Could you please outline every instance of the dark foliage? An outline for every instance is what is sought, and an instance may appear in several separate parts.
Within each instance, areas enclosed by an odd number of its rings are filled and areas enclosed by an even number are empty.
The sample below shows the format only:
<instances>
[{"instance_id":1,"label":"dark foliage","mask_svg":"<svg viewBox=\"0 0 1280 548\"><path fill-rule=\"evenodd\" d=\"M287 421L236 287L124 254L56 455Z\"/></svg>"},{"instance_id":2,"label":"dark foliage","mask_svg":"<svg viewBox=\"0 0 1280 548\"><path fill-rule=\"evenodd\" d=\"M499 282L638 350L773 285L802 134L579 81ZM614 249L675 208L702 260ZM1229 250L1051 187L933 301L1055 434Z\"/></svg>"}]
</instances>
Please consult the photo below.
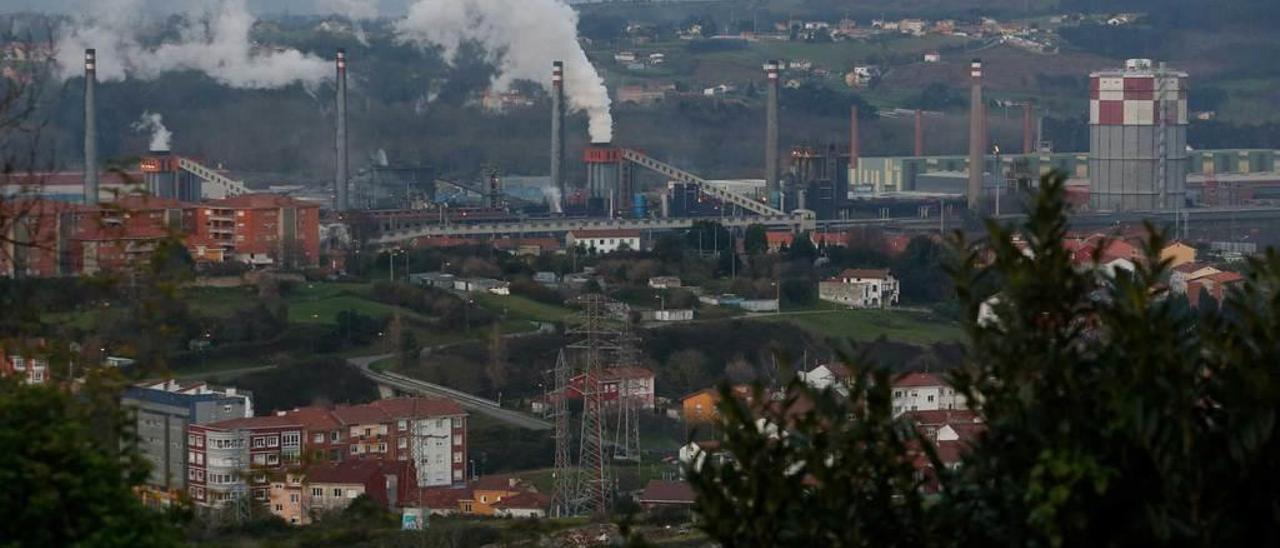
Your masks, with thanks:
<instances>
[{"instance_id":1,"label":"dark foliage","mask_svg":"<svg viewBox=\"0 0 1280 548\"><path fill-rule=\"evenodd\" d=\"M268 413L316 404L332 403L351 404L370 402L378 398L377 386L339 358L326 358L282 365L273 369L244 375L235 381L236 386L253 392L255 409L260 413Z\"/></svg>"}]
</instances>

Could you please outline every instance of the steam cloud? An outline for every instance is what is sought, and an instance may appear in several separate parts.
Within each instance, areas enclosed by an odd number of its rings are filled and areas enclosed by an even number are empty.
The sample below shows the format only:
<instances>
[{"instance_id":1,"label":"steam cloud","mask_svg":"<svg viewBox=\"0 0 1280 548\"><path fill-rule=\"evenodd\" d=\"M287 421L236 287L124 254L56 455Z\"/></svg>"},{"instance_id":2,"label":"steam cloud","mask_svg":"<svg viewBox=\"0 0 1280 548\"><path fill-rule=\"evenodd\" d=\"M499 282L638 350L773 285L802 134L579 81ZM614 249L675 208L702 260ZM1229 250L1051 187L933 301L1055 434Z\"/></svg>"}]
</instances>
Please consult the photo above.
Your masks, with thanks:
<instances>
[{"instance_id":1,"label":"steam cloud","mask_svg":"<svg viewBox=\"0 0 1280 548\"><path fill-rule=\"evenodd\" d=\"M565 63L564 82L569 109L584 110L589 114L589 131L592 142L612 142L612 122L609 97L604 82L577 42L577 13L562 0L418 0L410 7L406 18L396 23L395 31L399 40L421 46L435 45L441 47L447 60L452 60L461 44L470 40L482 44L499 71L493 88L506 91L514 80L522 79L535 81L550 89L551 61L561 60Z\"/></svg>"},{"instance_id":2,"label":"steam cloud","mask_svg":"<svg viewBox=\"0 0 1280 548\"><path fill-rule=\"evenodd\" d=\"M378 6L376 0L318 0L317 7L323 11L340 15L349 19L352 25L354 35L361 44L368 46L368 40L361 22L376 19L379 15Z\"/></svg>"},{"instance_id":3,"label":"steam cloud","mask_svg":"<svg viewBox=\"0 0 1280 548\"><path fill-rule=\"evenodd\" d=\"M137 14L146 13L142 0L100 0L87 2L86 11L71 24L61 29L55 53L61 77L66 78L79 74L84 49L97 48L97 75L103 81L123 80L126 76L151 80L168 71L193 70L201 72L230 87L257 89L279 88L298 82L311 86L332 77L331 65L326 60L294 50L260 47L251 43L250 31L255 19L248 11L245 0L221 0L207 4L202 12L187 15L177 30L178 38L158 45L144 44L139 34L145 27Z\"/></svg>"},{"instance_id":4,"label":"steam cloud","mask_svg":"<svg viewBox=\"0 0 1280 548\"><path fill-rule=\"evenodd\" d=\"M151 135L149 150L154 151L170 151L172 133L164 125L162 119L162 115L158 113L152 113L148 111L143 113L139 120L132 124L132 128L137 131L149 131Z\"/></svg>"}]
</instances>

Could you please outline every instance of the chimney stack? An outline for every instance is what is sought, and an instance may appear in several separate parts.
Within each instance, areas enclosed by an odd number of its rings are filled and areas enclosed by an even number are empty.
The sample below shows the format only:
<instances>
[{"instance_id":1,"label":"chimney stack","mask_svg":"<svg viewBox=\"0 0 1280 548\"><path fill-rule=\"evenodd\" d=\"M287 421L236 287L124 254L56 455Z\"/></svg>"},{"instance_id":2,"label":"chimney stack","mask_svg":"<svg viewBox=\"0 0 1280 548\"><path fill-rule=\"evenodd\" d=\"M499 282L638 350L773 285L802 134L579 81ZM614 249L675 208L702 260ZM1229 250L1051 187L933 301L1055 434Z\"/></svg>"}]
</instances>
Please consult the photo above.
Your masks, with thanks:
<instances>
[{"instance_id":1,"label":"chimney stack","mask_svg":"<svg viewBox=\"0 0 1280 548\"><path fill-rule=\"evenodd\" d=\"M858 166L860 155L860 130L858 117L859 111L857 104L851 106L850 131L850 144L849 155L850 153L849 168L852 170L856 170Z\"/></svg>"},{"instance_id":2,"label":"chimney stack","mask_svg":"<svg viewBox=\"0 0 1280 548\"><path fill-rule=\"evenodd\" d=\"M969 173L967 193L968 208L975 212L979 211L981 204L985 163L985 104L983 99L982 80L982 64L980 59L974 59L971 64L970 74L972 81L970 117L969 154Z\"/></svg>"},{"instance_id":3,"label":"chimney stack","mask_svg":"<svg viewBox=\"0 0 1280 548\"><path fill-rule=\"evenodd\" d=\"M1035 152L1035 138L1033 120L1033 105L1029 102L1023 103L1023 154L1031 154Z\"/></svg>"},{"instance_id":4,"label":"chimney stack","mask_svg":"<svg viewBox=\"0 0 1280 548\"><path fill-rule=\"evenodd\" d=\"M564 119L563 61L553 61L552 84L551 164L550 169L551 183L557 190L556 200L559 202L551 205L553 212L562 212L566 193L563 171L564 165L565 146L563 133Z\"/></svg>"},{"instance_id":5,"label":"chimney stack","mask_svg":"<svg viewBox=\"0 0 1280 548\"><path fill-rule=\"evenodd\" d=\"M766 128L765 175L768 198L772 206L778 207L782 202L779 174L779 105L779 65L777 60L770 60L763 66L767 79Z\"/></svg>"},{"instance_id":6,"label":"chimney stack","mask_svg":"<svg viewBox=\"0 0 1280 548\"><path fill-rule=\"evenodd\" d=\"M337 114L336 139L335 203L333 208L340 212L348 210L349 206L349 186L348 163L347 128L347 63L344 49L338 49L336 55L337 88L336 103Z\"/></svg>"},{"instance_id":7,"label":"chimney stack","mask_svg":"<svg viewBox=\"0 0 1280 548\"><path fill-rule=\"evenodd\" d=\"M919 157L924 156L924 136L923 113L922 109L916 109L914 117L915 126L914 133L914 156Z\"/></svg>"},{"instance_id":8,"label":"chimney stack","mask_svg":"<svg viewBox=\"0 0 1280 548\"><path fill-rule=\"evenodd\" d=\"M85 49L85 105L84 164L84 200L86 204L93 205L99 203L99 180L97 154L96 105L96 49Z\"/></svg>"}]
</instances>

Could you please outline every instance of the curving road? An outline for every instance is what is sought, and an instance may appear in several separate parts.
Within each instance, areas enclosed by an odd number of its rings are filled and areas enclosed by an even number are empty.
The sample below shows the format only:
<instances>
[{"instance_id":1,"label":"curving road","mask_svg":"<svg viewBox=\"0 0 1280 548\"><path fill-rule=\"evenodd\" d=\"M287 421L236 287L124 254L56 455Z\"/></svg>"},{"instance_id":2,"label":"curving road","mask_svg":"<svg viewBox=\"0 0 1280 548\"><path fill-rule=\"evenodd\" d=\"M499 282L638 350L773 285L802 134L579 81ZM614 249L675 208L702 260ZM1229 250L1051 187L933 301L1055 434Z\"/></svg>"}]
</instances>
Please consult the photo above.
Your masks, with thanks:
<instances>
[{"instance_id":1,"label":"curving road","mask_svg":"<svg viewBox=\"0 0 1280 548\"><path fill-rule=\"evenodd\" d=\"M453 399L468 411L484 415L512 426L533 430L549 430L553 426L549 422L518 411L502 408L497 402L443 386L392 373L384 373L372 370L370 364L394 356L391 354L348 358L348 363L357 368L361 373L381 386L386 386L405 392Z\"/></svg>"}]
</instances>

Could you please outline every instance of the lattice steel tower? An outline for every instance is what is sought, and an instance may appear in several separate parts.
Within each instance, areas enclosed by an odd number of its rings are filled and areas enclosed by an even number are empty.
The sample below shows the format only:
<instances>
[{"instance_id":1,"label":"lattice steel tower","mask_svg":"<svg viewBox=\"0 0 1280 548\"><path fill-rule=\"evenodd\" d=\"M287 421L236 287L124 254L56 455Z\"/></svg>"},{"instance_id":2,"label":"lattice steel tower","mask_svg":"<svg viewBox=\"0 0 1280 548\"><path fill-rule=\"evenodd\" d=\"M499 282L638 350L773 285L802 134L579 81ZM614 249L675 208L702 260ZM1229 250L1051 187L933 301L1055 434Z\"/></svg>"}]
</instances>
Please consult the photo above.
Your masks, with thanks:
<instances>
[{"instance_id":1,"label":"lattice steel tower","mask_svg":"<svg viewBox=\"0 0 1280 548\"><path fill-rule=\"evenodd\" d=\"M615 357L619 346L620 333L610 316L617 306L602 295L592 294L581 298L582 311L579 324L569 332L582 338L568 346L581 357L580 389L583 401L580 443L576 514L602 514L607 512L611 500L612 488L605 459L605 422L604 395L601 383L601 374L607 360Z\"/></svg>"}]
</instances>

